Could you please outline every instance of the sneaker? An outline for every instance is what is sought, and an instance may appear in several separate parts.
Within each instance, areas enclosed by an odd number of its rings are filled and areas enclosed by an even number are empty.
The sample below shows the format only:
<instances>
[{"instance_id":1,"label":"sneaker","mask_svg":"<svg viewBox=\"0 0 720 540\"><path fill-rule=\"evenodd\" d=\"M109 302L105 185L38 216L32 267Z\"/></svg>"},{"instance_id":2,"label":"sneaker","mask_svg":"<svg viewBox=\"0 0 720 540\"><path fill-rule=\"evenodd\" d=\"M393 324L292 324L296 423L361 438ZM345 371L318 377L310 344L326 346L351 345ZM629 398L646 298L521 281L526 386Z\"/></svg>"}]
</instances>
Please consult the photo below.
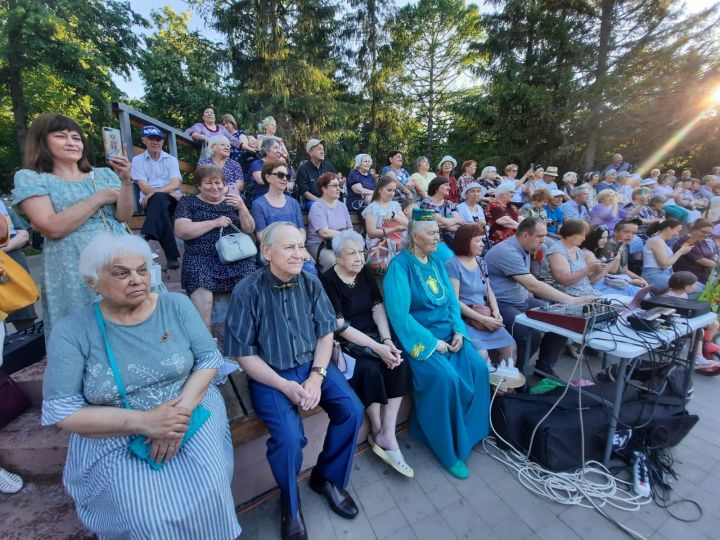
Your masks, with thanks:
<instances>
[{"instance_id":1,"label":"sneaker","mask_svg":"<svg viewBox=\"0 0 720 540\"><path fill-rule=\"evenodd\" d=\"M178 269L180 265L177 258L167 259L167 268L170 269Z\"/></svg>"},{"instance_id":2,"label":"sneaker","mask_svg":"<svg viewBox=\"0 0 720 540\"><path fill-rule=\"evenodd\" d=\"M0 493L9 494L13 494L19 492L23 486L23 482L20 476L9 472L6 470L0 467Z\"/></svg>"},{"instance_id":3,"label":"sneaker","mask_svg":"<svg viewBox=\"0 0 720 540\"><path fill-rule=\"evenodd\" d=\"M701 374L710 376L719 375L720 373L720 362L715 361L706 359L703 355L697 355L695 362L695 371Z\"/></svg>"}]
</instances>

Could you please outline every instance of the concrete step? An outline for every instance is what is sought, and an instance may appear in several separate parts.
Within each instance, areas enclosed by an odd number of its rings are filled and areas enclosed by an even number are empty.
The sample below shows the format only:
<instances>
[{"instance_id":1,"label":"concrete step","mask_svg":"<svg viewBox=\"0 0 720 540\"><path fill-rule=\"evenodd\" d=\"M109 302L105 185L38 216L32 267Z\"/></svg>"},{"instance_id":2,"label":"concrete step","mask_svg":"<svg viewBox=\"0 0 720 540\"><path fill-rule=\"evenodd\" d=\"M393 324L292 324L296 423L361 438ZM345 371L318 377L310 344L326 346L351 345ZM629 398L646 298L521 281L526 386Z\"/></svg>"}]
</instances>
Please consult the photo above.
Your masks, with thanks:
<instances>
[{"instance_id":1,"label":"concrete step","mask_svg":"<svg viewBox=\"0 0 720 540\"><path fill-rule=\"evenodd\" d=\"M19 474L32 478L59 478L63 469L69 444L70 435L56 426L42 427L40 422L41 414L39 406L33 406L0 431L0 465Z\"/></svg>"},{"instance_id":2,"label":"concrete step","mask_svg":"<svg viewBox=\"0 0 720 540\"><path fill-rule=\"evenodd\" d=\"M42 403L42 388L44 373L47 364L45 357L39 362L31 365L13 374L12 378L15 382L28 396L31 400L32 404L39 407Z\"/></svg>"},{"instance_id":3,"label":"concrete step","mask_svg":"<svg viewBox=\"0 0 720 540\"><path fill-rule=\"evenodd\" d=\"M98 538L85 528L78 519L73 501L65 491L59 480L51 481L29 481L25 478L25 485L19 493L11 495L0 494L0 537L4 540L88 540Z\"/></svg>"}]
</instances>

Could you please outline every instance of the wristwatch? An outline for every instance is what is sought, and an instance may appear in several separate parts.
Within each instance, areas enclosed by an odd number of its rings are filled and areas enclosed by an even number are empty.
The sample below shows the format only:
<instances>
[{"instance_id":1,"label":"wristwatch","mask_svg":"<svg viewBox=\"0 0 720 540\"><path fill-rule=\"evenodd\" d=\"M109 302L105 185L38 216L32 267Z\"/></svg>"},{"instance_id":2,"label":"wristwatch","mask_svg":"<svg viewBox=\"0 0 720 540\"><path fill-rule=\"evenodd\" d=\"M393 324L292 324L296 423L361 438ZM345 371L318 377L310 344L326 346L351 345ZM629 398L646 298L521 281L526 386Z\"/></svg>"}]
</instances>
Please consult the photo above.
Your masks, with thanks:
<instances>
[{"instance_id":1,"label":"wristwatch","mask_svg":"<svg viewBox=\"0 0 720 540\"><path fill-rule=\"evenodd\" d=\"M324 367L314 366L316 367L312 367L311 371L315 373L317 373L324 379L327 375L327 369Z\"/></svg>"}]
</instances>

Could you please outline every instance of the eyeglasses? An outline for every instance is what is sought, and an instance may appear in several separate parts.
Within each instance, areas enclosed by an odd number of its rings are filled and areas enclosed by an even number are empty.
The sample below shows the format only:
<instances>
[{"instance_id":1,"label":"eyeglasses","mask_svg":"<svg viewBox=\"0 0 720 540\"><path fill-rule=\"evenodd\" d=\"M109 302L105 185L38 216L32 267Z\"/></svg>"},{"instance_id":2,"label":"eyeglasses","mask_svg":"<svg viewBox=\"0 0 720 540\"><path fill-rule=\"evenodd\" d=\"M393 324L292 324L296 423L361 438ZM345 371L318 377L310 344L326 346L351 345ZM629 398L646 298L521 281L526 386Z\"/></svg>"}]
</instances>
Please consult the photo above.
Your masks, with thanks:
<instances>
[{"instance_id":1,"label":"eyeglasses","mask_svg":"<svg viewBox=\"0 0 720 540\"><path fill-rule=\"evenodd\" d=\"M270 174L273 175L280 179L286 179L287 177L288 181L291 177L289 173L281 172L274 172Z\"/></svg>"},{"instance_id":2,"label":"eyeglasses","mask_svg":"<svg viewBox=\"0 0 720 540\"><path fill-rule=\"evenodd\" d=\"M338 183L330 183L332 184L328 184L327 187L332 188L339 188L340 186L340 184Z\"/></svg>"},{"instance_id":3,"label":"eyeglasses","mask_svg":"<svg viewBox=\"0 0 720 540\"><path fill-rule=\"evenodd\" d=\"M347 256L351 258L358 258L364 260L367 256L368 255L367 251L356 251L355 250L347 252Z\"/></svg>"}]
</instances>

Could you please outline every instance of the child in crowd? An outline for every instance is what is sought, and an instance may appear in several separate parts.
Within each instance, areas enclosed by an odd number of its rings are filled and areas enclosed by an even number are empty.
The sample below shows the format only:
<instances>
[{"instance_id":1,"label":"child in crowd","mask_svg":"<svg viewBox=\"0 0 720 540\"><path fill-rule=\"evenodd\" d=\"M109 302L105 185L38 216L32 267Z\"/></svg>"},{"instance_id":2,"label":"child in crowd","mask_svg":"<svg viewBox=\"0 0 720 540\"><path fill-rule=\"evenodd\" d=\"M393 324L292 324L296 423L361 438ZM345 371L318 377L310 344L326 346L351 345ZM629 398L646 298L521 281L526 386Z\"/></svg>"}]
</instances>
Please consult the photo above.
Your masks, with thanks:
<instances>
[{"instance_id":1,"label":"child in crowd","mask_svg":"<svg viewBox=\"0 0 720 540\"><path fill-rule=\"evenodd\" d=\"M715 354L720 352L720 347L711 341L717 333L720 325L716 319L704 329L704 341L702 352L696 357L695 364L695 370L699 373L706 375L716 375L720 374L720 362L710 359ZM689 293L693 292L694 286L697 281L697 277L692 272L684 271L680 271L672 274L668 281L669 289L664 295L680 298L687 299Z\"/></svg>"}]
</instances>

